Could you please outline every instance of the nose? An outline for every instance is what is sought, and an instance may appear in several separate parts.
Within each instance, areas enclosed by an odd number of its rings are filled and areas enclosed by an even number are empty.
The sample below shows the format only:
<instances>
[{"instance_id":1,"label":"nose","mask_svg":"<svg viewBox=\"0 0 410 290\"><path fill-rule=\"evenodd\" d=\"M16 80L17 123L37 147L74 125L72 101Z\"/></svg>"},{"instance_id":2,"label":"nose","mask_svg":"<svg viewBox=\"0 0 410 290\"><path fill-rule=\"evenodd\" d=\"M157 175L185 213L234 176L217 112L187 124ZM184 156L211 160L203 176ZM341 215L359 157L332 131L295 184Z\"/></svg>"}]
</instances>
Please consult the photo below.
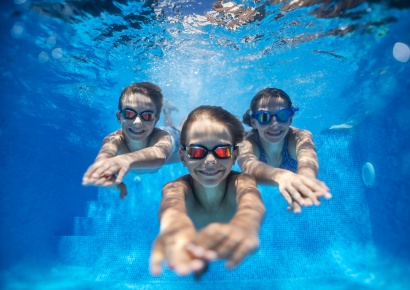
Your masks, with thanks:
<instances>
[{"instance_id":1,"label":"nose","mask_svg":"<svg viewBox=\"0 0 410 290\"><path fill-rule=\"evenodd\" d=\"M210 166L215 165L217 162L216 158L214 156L211 152L209 152L205 159L205 165L209 165Z\"/></svg>"},{"instance_id":2,"label":"nose","mask_svg":"<svg viewBox=\"0 0 410 290\"><path fill-rule=\"evenodd\" d=\"M136 117L133 122L133 124L141 124L142 122L141 118L139 117L141 116L136 116Z\"/></svg>"},{"instance_id":3,"label":"nose","mask_svg":"<svg viewBox=\"0 0 410 290\"><path fill-rule=\"evenodd\" d=\"M278 124L278 120L277 122L276 116L272 116L272 119L269 124L270 126L277 125Z\"/></svg>"}]
</instances>

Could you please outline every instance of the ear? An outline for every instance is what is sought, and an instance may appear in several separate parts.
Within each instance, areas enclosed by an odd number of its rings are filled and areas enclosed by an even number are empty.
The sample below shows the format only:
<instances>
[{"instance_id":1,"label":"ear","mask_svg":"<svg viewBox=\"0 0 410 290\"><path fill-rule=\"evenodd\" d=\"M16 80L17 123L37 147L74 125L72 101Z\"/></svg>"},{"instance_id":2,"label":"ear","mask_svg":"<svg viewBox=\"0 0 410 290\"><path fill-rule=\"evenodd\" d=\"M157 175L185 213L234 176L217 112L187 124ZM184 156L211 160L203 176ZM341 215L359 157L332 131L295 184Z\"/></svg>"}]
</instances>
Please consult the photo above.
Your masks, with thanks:
<instances>
[{"instance_id":1,"label":"ear","mask_svg":"<svg viewBox=\"0 0 410 290\"><path fill-rule=\"evenodd\" d=\"M119 111L117 111L116 114L117 119L119 124L121 124L121 115Z\"/></svg>"},{"instance_id":2,"label":"ear","mask_svg":"<svg viewBox=\"0 0 410 290\"><path fill-rule=\"evenodd\" d=\"M253 117L251 120L251 125L253 129L258 129L257 126L257 122Z\"/></svg>"},{"instance_id":3,"label":"ear","mask_svg":"<svg viewBox=\"0 0 410 290\"><path fill-rule=\"evenodd\" d=\"M184 166L185 168L186 166L186 161L185 157L184 150L183 151L181 147L179 150L179 154L180 158L181 161Z\"/></svg>"}]
</instances>

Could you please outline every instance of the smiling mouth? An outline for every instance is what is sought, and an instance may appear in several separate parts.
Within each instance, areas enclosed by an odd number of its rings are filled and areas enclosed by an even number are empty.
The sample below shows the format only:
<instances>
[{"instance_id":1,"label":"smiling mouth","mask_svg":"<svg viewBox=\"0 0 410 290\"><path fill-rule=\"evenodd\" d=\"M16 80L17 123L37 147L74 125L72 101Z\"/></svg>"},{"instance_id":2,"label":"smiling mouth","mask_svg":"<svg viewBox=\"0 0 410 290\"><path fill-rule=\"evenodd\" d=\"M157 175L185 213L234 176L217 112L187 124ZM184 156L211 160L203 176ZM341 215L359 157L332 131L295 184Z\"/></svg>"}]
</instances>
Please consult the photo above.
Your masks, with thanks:
<instances>
[{"instance_id":1,"label":"smiling mouth","mask_svg":"<svg viewBox=\"0 0 410 290\"><path fill-rule=\"evenodd\" d=\"M128 131L132 133L134 135L141 135L146 131L144 130L139 130L131 128L128 128Z\"/></svg>"},{"instance_id":2,"label":"smiling mouth","mask_svg":"<svg viewBox=\"0 0 410 290\"><path fill-rule=\"evenodd\" d=\"M214 176L218 175L218 174L223 172L223 170L199 170L197 171L203 175L208 176Z\"/></svg>"},{"instance_id":3,"label":"smiling mouth","mask_svg":"<svg viewBox=\"0 0 410 290\"><path fill-rule=\"evenodd\" d=\"M283 131L284 130L279 130L281 131L266 132L266 134L270 136L277 137L281 135Z\"/></svg>"}]
</instances>

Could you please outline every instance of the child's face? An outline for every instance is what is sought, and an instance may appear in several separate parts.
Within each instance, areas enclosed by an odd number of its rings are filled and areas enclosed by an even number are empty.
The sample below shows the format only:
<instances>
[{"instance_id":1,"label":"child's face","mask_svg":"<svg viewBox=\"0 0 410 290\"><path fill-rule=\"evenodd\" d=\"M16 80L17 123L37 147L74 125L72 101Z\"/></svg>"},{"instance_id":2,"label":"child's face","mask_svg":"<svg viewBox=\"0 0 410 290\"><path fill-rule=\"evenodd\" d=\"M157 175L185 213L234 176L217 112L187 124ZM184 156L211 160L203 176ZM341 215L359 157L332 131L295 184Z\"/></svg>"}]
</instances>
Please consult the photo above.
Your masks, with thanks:
<instances>
[{"instance_id":1,"label":"child's face","mask_svg":"<svg viewBox=\"0 0 410 290\"><path fill-rule=\"evenodd\" d=\"M259 137L271 143L276 143L281 141L287 134L289 130L289 127L292 121L292 116L285 122L278 122L276 116L274 116L271 121L267 124L260 124L255 118L251 119L251 123L253 128L258 130ZM281 109L288 108L287 104L283 99L279 98L262 98L258 104L258 111L262 110L267 111L273 114L276 114L277 111Z\"/></svg>"},{"instance_id":2,"label":"child's face","mask_svg":"<svg viewBox=\"0 0 410 290\"><path fill-rule=\"evenodd\" d=\"M140 114L143 112L152 112L157 115L156 107L150 98L144 95L140 94L133 94L124 98L122 105L122 110L127 109L132 109L139 114L128 120L122 113L117 112L117 116L118 120L122 127L123 132L128 141L141 141L148 137L152 132L159 118L156 117L152 120L147 121L142 118Z\"/></svg>"},{"instance_id":3,"label":"child's face","mask_svg":"<svg viewBox=\"0 0 410 290\"><path fill-rule=\"evenodd\" d=\"M208 154L202 159L193 159L188 156L187 150L180 150L180 156L183 163L187 168L191 176L199 183L206 187L214 187L220 184L228 175L231 171L232 167L235 162L237 154L237 150L232 152L232 156L221 160L213 155L211 150L220 145L228 145L235 146L232 142L232 136L227 127L220 123L208 120L198 120L193 123L187 134L187 144L182 144L187 146L198 145L202 146L208 149Z\"/></svg>"}]
</instances>

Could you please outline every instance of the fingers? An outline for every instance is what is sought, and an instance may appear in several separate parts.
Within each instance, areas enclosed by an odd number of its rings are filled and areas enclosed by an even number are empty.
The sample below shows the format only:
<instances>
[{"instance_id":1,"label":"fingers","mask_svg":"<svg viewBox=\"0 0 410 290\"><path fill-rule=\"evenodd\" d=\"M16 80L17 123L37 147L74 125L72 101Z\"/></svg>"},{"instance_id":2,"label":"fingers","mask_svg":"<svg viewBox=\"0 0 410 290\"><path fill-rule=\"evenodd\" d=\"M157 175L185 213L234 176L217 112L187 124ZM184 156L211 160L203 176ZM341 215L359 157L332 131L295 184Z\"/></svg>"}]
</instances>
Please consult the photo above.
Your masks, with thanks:
<instances>
[{"instance_id":1,"label":"fingers","mask_svg":"<svg viewBox=\"0 0 410 290\"><path fill-rule=\"evenodd\" d=\"M233 252L228 261L227 266L228 269L231 269L235 267L247 256L255 251L259 246L259 241L253 241L255 242L247 241L239 244Z\"/></svg>"},{"instance_id":2,"label":"fingers","mask_svg":"<svg viewBox=\"0 0 410 290\"><path fill-rule=\"evenodd\" d=\"M200 246L207 249L211 249L213 248L224 239L229 234L229 230L228 232L226 227L222 224L220 224L214 223L209 225L199 232L194 238L192 242L194 244L198 246Z\"/></svg>"},{"instance_id":3,"label":"fingers","mask_svg":"<svg viewBox=\"0 0 410 290\"><path fill-rule=\"evenodd\" d=\"M289 187L284 189L283 188L283 192L291 197L291 201L290 203L288 202L290 205L294 202L298 203L300 206L304 206L308 204L306 203L305 203L304 199L300 194L298 190L294 187Z\"/></svg>"},{"instance_id":4,"label":"fingers","mask_svg":"<svg viewBox=\"0 0 410 290\"><path fill-rule=\"evenodd\" d=\"M281 195L285 198L286 202L290 205L289 206L292 204L293 200L289 193L288 194L287 190L279 188Z\"/></svg>"},{"instance_id":5,"label":"fingers","mask_svg":"<svg viewBox=\"0 0 410 290\"><path fill-rule=\"evenodd\" d=\"M183 276L189 275L193 272L199 271L203 269L206 264L200 259L195 258L190 255L186 250L182 249L177 250L171 249L170 251L166 251L166 260L170 268L174 270L178 275Z\"/></svg>"},{"instance_id":6,"label":"fingers","mask_svg":"<svg viewBox=\"0 0 410 290\"><path fill-rule=\"evenodd\" d=\"M124 177L128 171L124 169L120 169L120 170L115 181L117 183L121 183Z\"/></svg>"},{"instance_id":7,"label":"fingers","mask_svg":"<svg viewBox=\"0 0 410 290\"><path fill-rule=\"evenodd\" d=\"M101 164L99 167L94 170L94 171L91 175L90 179L98 179L104 176L111 176L115 174L116 174L116 170L107 164Z\"/></svg>"},{"instance_id":8,"label":"fingers","mask_svg":"<svg viewBox=\"0 0 410 290\"><path fill-rule=\"evenodd\" d=\"M218 258L218 254L214 251L213 250L209 250L203 247L204 246L197 245L193 243L189 243L186 247L186 250L193 256L200 259L205 259L208 261L213 261L217 259Z\"/></svg>"},{"instance_id":9,"label":"fingers","mask_svg":"<svg viewBox=\"0 0 410 290\"><path fill-rule=\"evenodd\" d=\"M332 197L330 193L330 189L327 187L325 183L319 180L310 178L305 178L304 177L303 182L311 191L313 191L315 196L318 197L326 197L324 198L329 199Z\"/></svg>"},{"instance_id":10,"label":"fingers","mask_svg":"<svg viewBox=\"0 0 410 290\"><path fill-rule=\"evenodd\" d=\"M190 253L196 257L205 259L209 261L212 261L217 259L219 255L215 250L221 242L225 240L230 233L230 228L226 225L214 223L207 226L195 236L191 243L188 244L186 248Z\"/></svg>"},{"instance_id":11,"label":"fingers","mask_svg":"<svg viewBox=\"0 0 410 290\"><path fill-rule=\"evenodd\" d=\"M87 182L91 177L91 176L95 169L95 163L88 167L88 168L84 174L83 177L83 184L84 186L86 182L87 184Z\"/></svg>"},{"instance_id":12,"label":"fingers","mask_svg":"<svg viewBox=\"0 0 410 290\"><path fill-rule=\"evenodd\" d=\"M100 178L112 176L118 174L117 180L112 180L117 183L121 183L126 173L128 172L129 166L120 160L114 157L112 158L100 160L91 165L87 170L83 177L83 185L95 184L100 186L104 185Z\"/></svg>"},{"instance_id":13,"label":"fingers","mask_svg":"<svg viewBox=\"0 0 410 290\"><path fill-rule=\"evenodd\" d=\"M92 186L110 187L113 183L113 181L108 177L103 176L99 178L91 180L90 178L87 183L87 184L82 183L86 186L94 185Z\"/></svg>"},{"instance_id":14,"label":"fingers","mask_svg":"<svg viewBox=\"0 0 410 290\"><path fill-rule=\"evenodd\" d=\"M291 204L288 208L288 211L291 211L297 214L301 213L302 210L300 205L296 202L294 201L293 200Z\"/></svg>"},{"instance_id":15,"label":"fingers","mask_svg":"<svg viewBox=\"0 0 410 290\"><path fill-rule=\"evenodd\" d=\"M287 210L296 213L301 213L301 206L297 201L293 199L293 196L289 193L288 189L280 189L280 192L281 194L285 199L289 206L288 206ZM302 206L305 202L304 199L300 197L300 193L299 195L296 191L293 191L293 195L298 196L299 196L299 201L302 202Z\"/></svg>"},{"instance_id":16,"label":"fingers","mask_svg":"<svg viewBox=\"0 0 410 290\"><path fill-rule=\"evenodd\" d=\"M190 274L193 272L199 272L205 268L205 264L202 260L196 259L192 259L186 252L181 249L178 251L173 247L174 243L168 243L164 242L164 239L160 237L154 242L151 253L150 260L150 271L152 275L157 276L162 273L162 263L165 259L168 264L178 275L183 276Z\"/></svg>"},{"instance_id":17,"label":"fingers","mask_svg":"<svg viewBox=\"0 0 410 290\"><path fill-rule=\"evenodd\" d=\"M186 247L195 255L199 255L208 261L212 261L217 259L228 259L227 268L233 268L238 264L248 255L256 250L259 245L259 241L258 237L248 231L236 226L220 224L213 224L210 228L206 228L199 233L191 244ZM207 256L207 253L213 253L212 257ZM195 247L201 248L199 250L195 249Z\"/></svg>"},{"instance_id":18,"label":"fingers","mask_svg":"<svg viewBox=\"0 0 410 290\"><path fill-rule=\"evenodd\" d=\"M202 270L205 266L204 261L193 256L186 250L186 246L190 241L193 233L180 233L180 235L170 235L165 238L165 258L170 268L174 270L177 274L181 276L185 276L193 272Z\"/></svg>"},{"instance_id":19,"label":"fingers","mask_svg":"<svg viewBox=\"0 0 410 290\"><path fill-rule=\"evenodd\" d=\"M320 204L320 202L314 192L308 187L303 183L299 183L297 189L301 196L303 196L304 204L306 206L310 206L313 204L317 206L321 205Z\"/></svg>"},{"instance_id":20,"label":"fingers","mask_svg":"<svg viewBox=\"0 0 410 290\"><path fill-rule=\"evenodd\" d=\"M107 177L114 175L112 174L100 174L101 168L97 169L96 168L93 164L87 171L84 175L82 181L82 185L86 185L84 186L91 185L96 185L101 186L107 181Z\"/></svg>"},{"instance_id":21,"label":"fingers","mask_svg":"<svg viewBox=\"0 0 410 290\"><path fill-rule=\"evenodd\" d=\"M294 175L291 180L290 178L280 186L280 191L282 195L285 199L289 205L288 210L297 213L301 213L301 206L309 206L314 205L318 206L321 204L319 198L322 197L329 199L332 197L328 188L325 183L314 178L307 177L302 175Z\"/></svg>"},{"instance_id":22,"label":"fingers","mask_svg":"<svg viewBox=\"0 0 410 290\"><path fill-rule=\"evenodd\" d=\"M236 236L232 235L225 239L224 241L217 245L217 247L213 249L218 255L218 257L224 259L230 257L234 252L235 254L235 250L237 247L242 241L243 237Z\"/></svg>"},{"instance_id":23,"label":"fingers","mask_svg":"<svg viewBox=\"0 0 410 290\"><path fill-rule=\"evenodd\" d=\"M154 243L152 249L149 263L150 267L150 271L152 275L159 276L162 272L162 268L161 264L165 257L164 254L164 246L163 242L161 238L158 238Z\"/></svg>"}]
</instances>

